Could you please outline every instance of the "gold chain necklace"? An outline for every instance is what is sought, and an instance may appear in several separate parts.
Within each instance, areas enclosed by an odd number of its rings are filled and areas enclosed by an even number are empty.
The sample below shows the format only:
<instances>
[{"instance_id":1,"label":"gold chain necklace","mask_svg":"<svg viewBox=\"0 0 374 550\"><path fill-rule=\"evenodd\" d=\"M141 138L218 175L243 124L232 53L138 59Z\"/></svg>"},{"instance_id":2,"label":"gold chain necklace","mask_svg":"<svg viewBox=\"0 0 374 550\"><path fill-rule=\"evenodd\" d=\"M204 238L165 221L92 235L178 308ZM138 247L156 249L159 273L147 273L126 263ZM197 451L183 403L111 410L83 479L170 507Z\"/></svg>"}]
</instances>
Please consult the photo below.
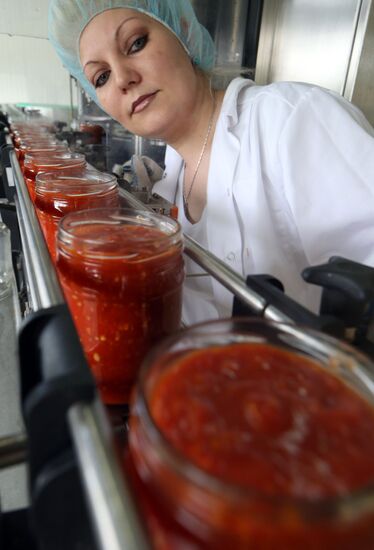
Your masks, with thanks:
<instances>
[{"instance_id":1,"label":"gold chain necklace","mask_svg":"<svg viewBox=\"0 0 374 550\"><path fill-rule=\"evenodd\" d=\"M189 214L188 205L188 201L190 196L203 158L205 153L210 134L212 129L215 111L216 109L216 99L214 91L213 94L213 104L212 111L207 131L201 151L194 173L191 182L188 192L185 194L184 184L182 193L183 197L183 203L185 215L188 220L193 224L193 221ZM184 163L184 169L186 169L186 163Z\"/></svg>"}]
</instances>

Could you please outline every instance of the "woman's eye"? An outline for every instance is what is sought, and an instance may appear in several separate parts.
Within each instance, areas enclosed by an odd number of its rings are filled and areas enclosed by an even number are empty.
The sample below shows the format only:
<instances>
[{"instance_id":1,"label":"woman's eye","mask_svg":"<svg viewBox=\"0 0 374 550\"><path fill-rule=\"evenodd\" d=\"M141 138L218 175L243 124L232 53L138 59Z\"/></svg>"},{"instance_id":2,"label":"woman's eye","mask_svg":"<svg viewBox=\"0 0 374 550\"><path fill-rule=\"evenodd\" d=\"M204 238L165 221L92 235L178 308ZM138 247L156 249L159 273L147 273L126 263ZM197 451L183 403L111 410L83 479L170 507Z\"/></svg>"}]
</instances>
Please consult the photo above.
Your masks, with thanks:
<instances>
[{"instance_id":1,"label":"woman's eye","mask_svg":"<svg viewBox=\"0 0 374 550\"><path fill-rule=\"evenodd\" d=\"M109 77L109 71L107 71L103 73L95 80L94 85L95 88L102 87L107 81Z\"/></svg>"},{"instance_id":2,"label":"woman's eye","mask_svg":"<svg viewBox=\"0 0 374 550\"><path fill-rule=\"evenodd\" d=\"M136 39L131 46L128 53L135 53L143 49L147 42L148 41L148 37L147 36L143 36Z\"/></svg>"}]
</instances>

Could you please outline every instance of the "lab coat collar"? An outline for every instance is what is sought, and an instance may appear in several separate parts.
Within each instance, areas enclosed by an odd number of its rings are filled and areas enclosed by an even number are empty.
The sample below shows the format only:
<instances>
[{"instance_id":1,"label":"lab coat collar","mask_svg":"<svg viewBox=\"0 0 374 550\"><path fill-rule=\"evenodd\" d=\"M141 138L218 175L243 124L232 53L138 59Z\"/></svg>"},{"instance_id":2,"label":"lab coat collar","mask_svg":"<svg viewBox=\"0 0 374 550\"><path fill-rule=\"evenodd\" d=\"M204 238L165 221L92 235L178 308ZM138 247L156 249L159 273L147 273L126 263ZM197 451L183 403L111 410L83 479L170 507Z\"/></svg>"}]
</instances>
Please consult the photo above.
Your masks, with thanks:
<instances>
[{"instance_id":1,"label":"lab coat collar","mask_svg":"<svg viewBox=\"0 0 374 550\"><path fill-rule=\"evenodd\" d=\"M251 80L238 77L231 81L225 93L220 115L226 119L226 124L229 131L234 129L237 124L238 124L241 104L241 97L244 90L255 85L255 83Z\"/></svg>"},{"instance_id":2,"label":"lab coat collar","mask_svg":"<svg viewBox=\"0 0 374 550\"><path fill-rule=\"evenodd\" d=\"M183 165L183 160L177 151L170 146L167 146L165 156L165 170L162 178L160 181L156 182L151 191L161 196L173 204L175 204L178 181Z\"/></svg>"}]
</instances>

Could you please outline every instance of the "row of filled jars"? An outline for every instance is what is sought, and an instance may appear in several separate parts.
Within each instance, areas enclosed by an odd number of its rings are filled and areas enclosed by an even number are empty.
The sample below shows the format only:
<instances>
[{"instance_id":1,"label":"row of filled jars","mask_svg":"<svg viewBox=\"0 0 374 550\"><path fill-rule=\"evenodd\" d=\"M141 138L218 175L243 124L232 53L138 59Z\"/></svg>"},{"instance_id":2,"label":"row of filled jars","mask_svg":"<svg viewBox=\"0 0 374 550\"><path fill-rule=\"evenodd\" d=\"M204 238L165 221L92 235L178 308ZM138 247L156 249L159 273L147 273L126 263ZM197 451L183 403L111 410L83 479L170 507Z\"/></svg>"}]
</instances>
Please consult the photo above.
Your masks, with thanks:
<instances>
[{"instance_id":1,"label":"row of filled jars","mask_svg":"<svg viewBox=\"0 0 374 550\"><path fill-rule=\"evenodd\" d=\"M86 355L94 374L104 402L108 404L126 404L141 361L151 345L180 327L182 286L184 274L181 233L178 223L171 219L146 212L137 212L124 209L125 204L119 193L118 181L114 175L100 172L87 165L84 155L69 151L64 144L56 142L46 129L27 129L24 135L20 129L15 130L14 140L15 148L30 198L34 206L51 258L54 263Z\"/></svg>"},{"instance_id":2,"label":"row of filled jars","mask_svg":"<svg viewBox=\"0 0 374 550\"><path fill-rule=\"evenodd\" d=\"M256 321L232 320L204 324L179 332L183 279L182 236L177 222L159 215L123 209L115 177L87 168L84 157L67 151L27 149L19 158L32 201L87 357L104 401L108 404L127 403L132 392L128 448L124 452L124 463L154 547L169 550L190 548L234 549L374 549L374 423L372 366L369 360L337 341L290 326L273 325Z\"/></svg>"}]
</instances>

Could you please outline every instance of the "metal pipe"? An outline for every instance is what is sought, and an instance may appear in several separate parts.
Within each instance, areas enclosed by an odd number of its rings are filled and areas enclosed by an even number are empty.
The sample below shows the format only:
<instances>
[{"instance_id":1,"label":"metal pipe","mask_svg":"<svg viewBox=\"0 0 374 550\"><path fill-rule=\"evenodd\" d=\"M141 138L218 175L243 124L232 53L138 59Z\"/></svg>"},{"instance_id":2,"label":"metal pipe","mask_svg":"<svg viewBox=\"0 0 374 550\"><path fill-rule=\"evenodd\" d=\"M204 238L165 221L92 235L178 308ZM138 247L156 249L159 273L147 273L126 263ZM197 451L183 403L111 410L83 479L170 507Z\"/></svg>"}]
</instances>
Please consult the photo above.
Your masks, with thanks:
<instances>
[{"instance_id":1,"label":"metal pipe","mask_svg":"<svg viewBox=\"0 0 374 550\"><path fill-rule=\"evenodd\" d=\"M74 442L90 513L101 550L144 550L150 547L134 505L134 501L129 488L115 458L115 453L110 436L110 429L101 405L98 401L95 408L84 404L73 405L68 411L68 419Z\"/></svg>"},{"instance_id":2,"label":"metal pipe","mask_svg":"<svg viewBox=\"0 0 374 550\"><path fill-rule=\"evenodd\" d=\"M142 156L143 152L143 138L135 135L134 139L135 141L135 152L134 150L135 155L137 155Z\"/></svg>"},{"instance_id":3,"label":"metal pipe","mask_svg":"<svg viewBox=\"0 0 374 550\"><path fill-rule=\"evenodd\" d=\"M26 278L27 292L29 300L30 309L34 310L34 304L37 304L39 300L39 296L38 291L36 285L35 276L32 264L32 261L29 248L26 246L27 240L26 236L25 223L17 196L14 197L15 202L18 222L19 230L20 232L21 242L25 244L23 247L23 254L24 266Z\"/></svg>"},{"instance_id":4,"label":"metal pipe","mask_svg":"<svg viewBox=\"0 0 374 550\"><path fill-rule=\"evenodd\" d=\"M188 256L226 288L245 303L253 312L270 320L281 322L293 322L290 318L281 311L272 306L270 307L262 296L251 289L247 286L245 280L236 272L214 255L205 249L193 239L187 235L184 235L184 252ZM151 208L146 205L125 190L121 188L120 193L129 204L135 208L151 210Z\"/></svg>"},{"instance_id":5,"label":"metal pipe","mask_svg":"<svg viewBox=\"0 0 374 550\"><path fill-rule=\"evenodd\" d=\"M27 437L25 433L21 433L15 435L7 436L0 438L0 469L17 465L23 463L27 460Z\"/></svg>"},{"instance_id":6,"label":"metal pipe","mask_svg":"<svg viewBox=\"0 0 374 550\"><path fill-rule=\"evenodd\" d=\"M28 263L27 272L30 277L29 282L33 305L34 310L50 307L64 302L63 295L57 277L55 270L52 264L44 238L41 232L40 226L30 199L16 155L14 151L10 151L10 159L15 179L15 183L18 198L17 205L19 216L20 231L23 238L22 242L25 255L25 259Z\"/></svg>"},{"instance_id":7,"label":"metal pipe","mask_svg":"<svg viewBox=\"0 0 374 550\"><path fill-rule=\"evenodd\" d=\"M264 313L266 306L266 301L258 294L247 287L243 278L223 262L206 250L189 236L185 235L185 250L186 254L220 282L224 286L245 303L255 312L260 315Z\"/></svg>"}]
</instances>

